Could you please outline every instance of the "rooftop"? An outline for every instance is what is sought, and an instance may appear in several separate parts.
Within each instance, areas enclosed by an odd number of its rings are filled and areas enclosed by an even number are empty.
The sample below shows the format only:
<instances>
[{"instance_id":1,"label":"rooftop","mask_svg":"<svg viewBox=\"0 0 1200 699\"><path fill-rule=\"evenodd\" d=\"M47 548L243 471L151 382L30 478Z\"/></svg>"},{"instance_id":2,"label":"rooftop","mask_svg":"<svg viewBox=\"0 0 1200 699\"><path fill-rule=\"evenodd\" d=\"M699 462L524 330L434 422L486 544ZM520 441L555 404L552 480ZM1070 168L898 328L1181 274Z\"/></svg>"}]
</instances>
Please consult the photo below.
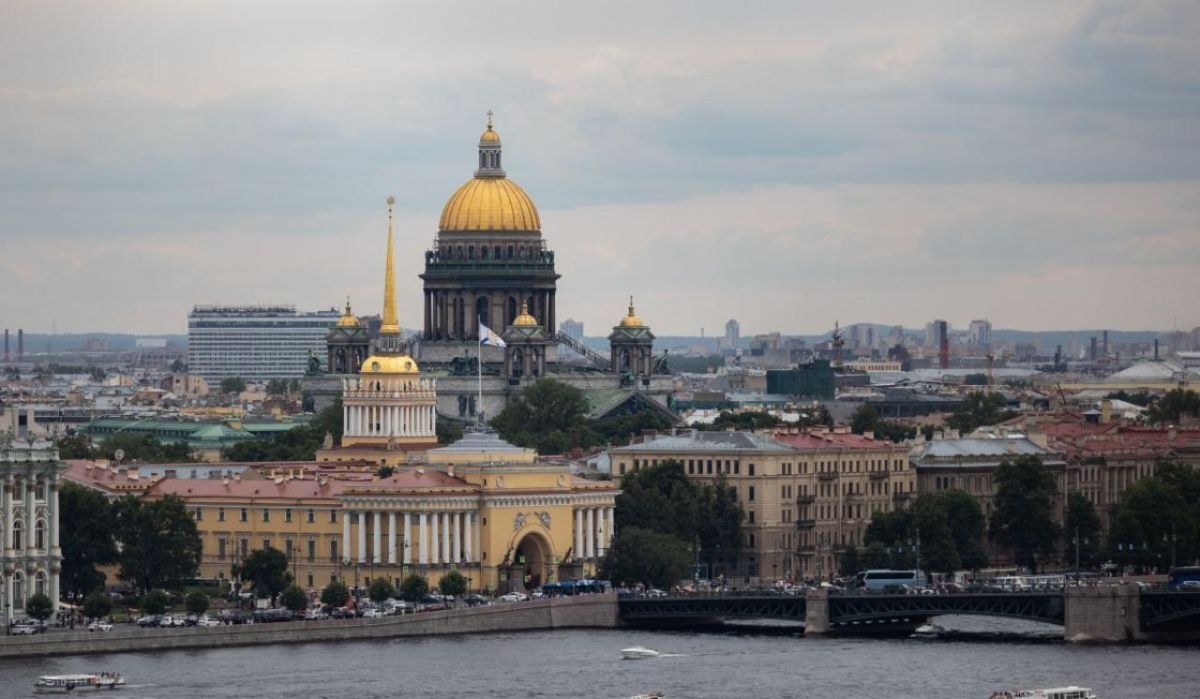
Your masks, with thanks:
<instances>
[{"instance_id":1,"label":"rooftop","mask_svg":"<svg viewBox=\"0 0 1200 699\"><path fill-rule=\"evenodd\" d=\"M687 430L672 434L650 435L646 436L643 442L613 449L617 453L630 453L646 451L684 451L747 450L781 452L793 451L791 447L776 440L765 434L740 431L709 431Z\"/></svg>"}]
</instances>

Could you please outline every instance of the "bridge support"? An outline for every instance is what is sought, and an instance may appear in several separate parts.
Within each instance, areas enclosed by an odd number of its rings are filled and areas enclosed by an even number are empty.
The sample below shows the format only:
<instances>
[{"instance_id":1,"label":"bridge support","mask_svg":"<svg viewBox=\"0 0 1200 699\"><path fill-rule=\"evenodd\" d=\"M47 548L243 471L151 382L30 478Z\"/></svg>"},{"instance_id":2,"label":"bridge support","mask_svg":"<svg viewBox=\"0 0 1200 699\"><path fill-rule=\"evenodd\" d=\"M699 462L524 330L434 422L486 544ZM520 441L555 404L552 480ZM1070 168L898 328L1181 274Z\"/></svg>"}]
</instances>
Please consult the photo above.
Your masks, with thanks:
<instances>
[{"instance_id":1,"label":"bridge support","mask_svg":"<svg viewBox=\"0 0 1200 699\"><path fill-rule=\"evenodd\" d=\"M1065 639L1071 642L1123 642L1143 640L1140 619L1140 589L1133 584L1095 587L1070 587L1066 589L1065 610Z\"/></svg>"},{"instance_id":2,"label":"bridge support","mask_svg":"<svg viewBox=\"0 0 1200 699\"><path fill-rule=\"evenodd\" d=\"M806 595L805 636L825 635L829 633L830 629L829 600L829 590L824 588L807 590Z\"/></svg>"}]
</instances>

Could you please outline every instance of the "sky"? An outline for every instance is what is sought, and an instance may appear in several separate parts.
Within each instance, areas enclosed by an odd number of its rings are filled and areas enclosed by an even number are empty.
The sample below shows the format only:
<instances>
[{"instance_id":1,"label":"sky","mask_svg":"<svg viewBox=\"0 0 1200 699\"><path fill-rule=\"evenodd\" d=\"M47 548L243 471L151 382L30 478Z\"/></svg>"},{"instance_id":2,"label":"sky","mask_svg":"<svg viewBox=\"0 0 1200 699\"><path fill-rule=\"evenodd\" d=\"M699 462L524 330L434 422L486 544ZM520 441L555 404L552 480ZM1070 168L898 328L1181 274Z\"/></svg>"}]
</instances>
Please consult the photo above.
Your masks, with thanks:
<instances>
[{"instance_id":1,"label":"sky","mask_svg":"<svg viewBox=\"0 0 1200 699\"><path fill-rule=\"evenodd\" d=\"M193 303L289 303L307 311L340 305L347 294L360 314L381 310L387 195L396 196L397 287L401 324L416 325L422 316L419 273L446 198L473 173L477 140L490 108L503 141L505 170L534 198L559 267L558 317L580 319L589 335L606 334L634 294L638 313L659 335L720 334L728 318L738 318L743 332L822 333L838 320L921 326L936 317L961 327L976 317L1020 329L1191 329L1200 320L1200 2L1092 2L603 2L73 2L4 0L0 19L0 326L30 331L183 333Z\"/></svg>"}]
</instances>

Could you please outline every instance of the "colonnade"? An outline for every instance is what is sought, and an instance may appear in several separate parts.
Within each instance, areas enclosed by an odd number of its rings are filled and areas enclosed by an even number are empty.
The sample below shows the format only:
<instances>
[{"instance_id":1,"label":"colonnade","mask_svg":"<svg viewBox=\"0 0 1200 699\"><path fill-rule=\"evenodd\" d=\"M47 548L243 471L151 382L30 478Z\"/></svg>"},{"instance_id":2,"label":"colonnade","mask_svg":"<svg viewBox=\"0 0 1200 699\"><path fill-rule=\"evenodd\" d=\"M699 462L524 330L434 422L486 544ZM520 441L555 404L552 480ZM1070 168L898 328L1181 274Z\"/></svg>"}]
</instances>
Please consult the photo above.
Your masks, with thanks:
<instances>
[{"instance_id":1,"label":"colonnade","mask_svg":"<svg viewBox=\"0 0 1200 699\"><path fill-rule=\"evenodd\" d=\"M0 493L0 536L3 540L0 568L3 568L3 605L5 614L11 616L14 610L24 608L26 599L35 592L43 592L55 601L55 608L61 591L58 569L61 559L59 513L59 484L56 476L11 473L4 476Z\"/></svg>"},{"instance_id":2,"label":"colonnade","mask_svg":"<svg viewBox=\"0 0 1200 699\"><path fill-rule=\"evenodd\" d=\"M436 405L365 405L348 405L344 407L345 414L346 434L351 436L406 437L418 436L422 437L436 434Z\"/></svg>"},{"instance_id":3,"label":"colonnade","mask_svg":"<svg viewBox=\"0 0 1200 699\"><path fill-rule=\"evenodd\" d=\"M579 559L594 559L604 555L611 543L615 528L614 507L594 507L578 508L574 510L574 558Z\"/></svg>"},{"instance_id":4,"label":"colonnade","mask_svg":"<svg viewBox=\"0 0 1200 699\"><path fill-rule=\"evenodd\" d=\"M442 565L479 562L480 534L476 512L469 510L424 511L368 510L346 511L343 521L344 561L361 563L419 565ZM386 547L384 540L386 530Z\"/></svg>"}]
</instances>

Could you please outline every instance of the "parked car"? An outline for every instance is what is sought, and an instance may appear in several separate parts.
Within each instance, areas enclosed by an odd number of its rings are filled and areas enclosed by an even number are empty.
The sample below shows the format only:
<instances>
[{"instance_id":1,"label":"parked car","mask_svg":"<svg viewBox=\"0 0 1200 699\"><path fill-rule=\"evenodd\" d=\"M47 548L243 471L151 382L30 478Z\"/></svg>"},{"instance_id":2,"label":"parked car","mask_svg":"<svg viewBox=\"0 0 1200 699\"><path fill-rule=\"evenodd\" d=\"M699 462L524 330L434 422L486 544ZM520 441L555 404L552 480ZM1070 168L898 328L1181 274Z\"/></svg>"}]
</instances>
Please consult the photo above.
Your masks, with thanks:
<instances>
[{"instance_id":1,"label":"parked car","mask_svg":"<svg viewBox=\"0 0 1200 699\"><path fill-rule=\"evenodd\" d=\"M186 626L186 622L184 617L176 615L164 615L159 622L159 626L165 628L177 628Z\"/></svg>"},{"instance_id":2,"label":"parked car","mask_svg":"<svg viewBox=\"0 0 1200 699\"><path fill-rule=\"evenodd\" d=\"M230 624L244 624L251 620L249 617L240 610L234 609L227 609L220 612L218 618L220 622Z\"/></svg>"},{"instance_id":3,"label":"parked car","mask_svg":"<svg viewBox=\"0 0 1200 699\"><path fill-rule=\"evenodd\" d=\"M527 601L528 597L523 593L515 591L499 596L498 601L508 603Z\"/></svg>"},{"instance_id":4,"label":"parked car","mask_svg":"<svg viewBox=\"0 0 1200 699\"><path fill-rule=\"evenodd\" d=\"M330 615L332 618L339 619L355 618L358 616L355 610L342 607L336 607L331 610Z\"/></svg>"},{"instance_id":5,"label":"parked car","mask_svg":"<svg viewBox=\"0 0 1200 699\"><path fill-rule=\"evenodd\" d=\"M363 614L363 618L375 619L376 618L382 618L387 615L382 610L374 608L370 608L365 610Z\"/></svg>"},{"instance_id":6,"label":"parked car","mask_svg":"<svg viewBox=\"0 0 1200 699\"><path fill-rule=\"evenodd\" d=\"M99 619L88 624L87 629L90 632L98 631L105 632L113 631L114 626L110 623Z\"/></svg>"},{"instance_id":7,"label":"parked car","mask_svg":"<svg viewBox=\"0 0 1200 699\"><path fill-rule=\"evenodd\" d=\"M645 591L644 596L650 598L657 598L666 597L667 593L662 590L654 588L650 588Z\"/></svg>"},{"instance_id":8,"label":"parked car","mask_svg":"<svg viewBox=\"0 0 1200 699\"><path fill-rule=\"evenodd\" d=\"M322 620L330 618L330 614L326 612L321 608L310 608L304 612L304 620Z\"/></svg>"},{"instance_id":9,"label":"parked car","mask_svg":"<svg viewBox=\"0 0 1200 699\"><path fill-rule=\"evenodd\" d=\"M159 626L162 619L162 615L144 615L136 620L137 625L141 627L155 627Z\"/></svg>"},{"instance_id":10,"label":"parked car","mask_svg":"<svg viewBox=\"0 0 1200 699\"><path fill-rule=\"evenodd\" d=\"M18 623L10 627L10 633L13 635L32 635L38 633L40 629L36 625L22 623Z\"/></svg>"},{"instance_id":11,"label":"parked car","mask_svg":"<svg viewBox=\"0 0 1200 699\"><path fill-rule=\"evenodd\" d=\"M472 594L464 596L463 600L467 607L484 606L492 604L491 600L488 598L478 594Z\"/></svg>"},{"instance_id":12,"label":"parked car","mask_svg":"<svg viewBox=\"0 0 1200 699\"><path fill-rule=\"evenodd\" d=\"M206 614L196 617L195 625L201 627L213 627L220 626L223 624L220 620L210 617Z\"/></svg>"}]
</instances>

